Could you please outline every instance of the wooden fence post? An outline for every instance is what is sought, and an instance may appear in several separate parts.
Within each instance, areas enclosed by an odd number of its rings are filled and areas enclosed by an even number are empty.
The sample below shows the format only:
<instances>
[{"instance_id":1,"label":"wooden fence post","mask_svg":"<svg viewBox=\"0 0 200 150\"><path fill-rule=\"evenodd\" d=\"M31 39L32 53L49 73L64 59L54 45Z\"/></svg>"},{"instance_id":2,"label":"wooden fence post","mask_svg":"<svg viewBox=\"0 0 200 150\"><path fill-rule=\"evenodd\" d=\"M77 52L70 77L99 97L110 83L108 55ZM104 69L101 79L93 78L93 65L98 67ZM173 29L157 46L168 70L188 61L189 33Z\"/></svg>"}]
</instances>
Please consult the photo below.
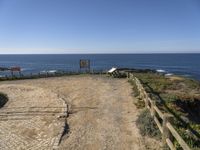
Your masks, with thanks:
<instances>
[{"instance_id":1,"label":"wooden fence post","mask_svg":"<svg viewBox=\"0 0 200 150\"><path fill-rule=\"evenodd\" d=\"M130 78L130 72L128 72L127 76L128 74L128 78Z\"/></svg>"},{"instance_id":2,"label":"wooden fence post","mask_svg":"<svg viewBox=\"0 0 200 150\"><path fill-rule=\"evenodd\" d=\"M145 94L143 90L142 91L143 98L145 102L145 106L147 109L149 104L148 103L148 98L146 94Z\"/></svg>"},{"instance_id":3,"label":"wooden fence post","mask_svg":"<svg viewBox=\"0 0 200 150\"><path fill-rule=\"evenodd\" d=\"M144 98L141 90L137 83L136 81L136 83L139 93L139 98L143 100L144 100Z\"/></svg>"},{"instance_id":4,"label":"wooden fence post","mask_svg":"<svg viewBox=\"0 0 200 150\"><path fill-rule=\"evenodd\" d=\"M156 102L155 101L151 101L151 109L150 107L151 111L151 115L154 117L156 112L155 111L154 106L156 106Z\"/></svg>"},{"instance_id":5,"label":"wooden fence post","mask_svg":"<svg viewBox=\"0 0 200 150\"><path fill-rule=\"evenodd\" d=\"M165 113L163 117L163 122L162 126L163 130L162 139L163 145L166 145L167 144L166 140L169 139L172 143L173 141L173 137L170 131L167 126L168 121L169 123L173 123L173 116L171 114Z\"/></svg>"},{"instance_id":6,"label":"wooden fence post","mask_svg":"<svg viewBox=\"0 0 200 150\"><path fill-rule=\"evenodd\" d=\"M133 75L131 72L130 75L129 75L132 80L133 78L134 80Z\"/></svg>"}]
</instances>

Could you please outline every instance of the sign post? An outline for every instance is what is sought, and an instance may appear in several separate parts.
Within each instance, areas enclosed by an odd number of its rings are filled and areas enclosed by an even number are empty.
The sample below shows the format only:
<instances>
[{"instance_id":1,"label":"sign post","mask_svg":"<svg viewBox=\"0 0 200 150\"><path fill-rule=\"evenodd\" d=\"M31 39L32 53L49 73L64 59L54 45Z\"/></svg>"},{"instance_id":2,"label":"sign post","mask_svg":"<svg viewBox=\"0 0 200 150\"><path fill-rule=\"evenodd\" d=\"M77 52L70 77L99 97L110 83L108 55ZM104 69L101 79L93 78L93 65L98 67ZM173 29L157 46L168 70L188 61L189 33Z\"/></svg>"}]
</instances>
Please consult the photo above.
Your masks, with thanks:
<instances>
[{"instance_id":1,"label":"sign post","mask_svg":"<svg viewBox=\"0 0 200 150\"><path fill-rule=\"evenodd\" d=\"M15 72L19 72L20 77L21 75L21 67L11 67L10 69L12 77L13 77L14 73Z\"/></svg>"},{"instance_id":2,"label":"sign post","mask_svg":"<svg viewBox=\"0 0 200 150\"><path fill-rule=\"evenodd\" d=\"M88 59L80 59L80 69L86 69L87 72L87 70L90 71L90 60Z\"/></svg>"}]
</instances>

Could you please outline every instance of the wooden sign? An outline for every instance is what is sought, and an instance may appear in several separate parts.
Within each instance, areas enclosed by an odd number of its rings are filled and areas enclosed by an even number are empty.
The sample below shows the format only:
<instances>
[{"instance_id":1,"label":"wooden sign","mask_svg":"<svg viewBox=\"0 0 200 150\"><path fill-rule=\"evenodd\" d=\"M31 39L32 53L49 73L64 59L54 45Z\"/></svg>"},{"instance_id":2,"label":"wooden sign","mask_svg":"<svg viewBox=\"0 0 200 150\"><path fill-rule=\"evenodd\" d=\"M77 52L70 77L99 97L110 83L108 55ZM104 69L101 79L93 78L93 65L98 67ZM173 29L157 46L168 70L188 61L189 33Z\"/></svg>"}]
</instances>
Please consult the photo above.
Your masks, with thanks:
<instances>
[{"instance_id":1,"label":"wooden sign","mask_svg":"<svg viewBox=\"0 0 200 150\"><path fill-rule=\"evenodd\" d=\"M86 59L81 59L80 62L80 68L86 68L90 69L90 60Z\"/></svg>"},{"instance_id":2,"label":"wooden sign","mask_svg":"<svg viewBox=\"0 0 200 150\"><path fill-rule=\"evenodd\" d=\"M19 71L20 73L21 69L20 67L11 67L10 70L13 71Z\"/></svg>"}]
</instances>

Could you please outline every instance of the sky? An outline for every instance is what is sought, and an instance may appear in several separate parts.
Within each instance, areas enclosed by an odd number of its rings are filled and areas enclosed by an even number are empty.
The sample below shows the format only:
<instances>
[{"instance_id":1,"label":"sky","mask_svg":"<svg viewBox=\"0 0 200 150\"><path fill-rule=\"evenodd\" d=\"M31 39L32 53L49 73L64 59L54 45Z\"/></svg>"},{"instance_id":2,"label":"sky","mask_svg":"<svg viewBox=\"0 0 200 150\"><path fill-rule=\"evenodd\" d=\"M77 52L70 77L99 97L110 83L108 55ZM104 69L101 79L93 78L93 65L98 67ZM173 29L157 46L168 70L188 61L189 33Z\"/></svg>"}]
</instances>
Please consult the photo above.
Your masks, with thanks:
<instances>
[{"instance_id":1,"label":"sky","mask_svg":"<svg viewBox=\"0 0 200 150\"><path fill-rule=\"evenodd\" d=\"M200 0L0 0L0 54L28 54L75 53L183 53L200 53Z\"/></svg>"}]
</instances>

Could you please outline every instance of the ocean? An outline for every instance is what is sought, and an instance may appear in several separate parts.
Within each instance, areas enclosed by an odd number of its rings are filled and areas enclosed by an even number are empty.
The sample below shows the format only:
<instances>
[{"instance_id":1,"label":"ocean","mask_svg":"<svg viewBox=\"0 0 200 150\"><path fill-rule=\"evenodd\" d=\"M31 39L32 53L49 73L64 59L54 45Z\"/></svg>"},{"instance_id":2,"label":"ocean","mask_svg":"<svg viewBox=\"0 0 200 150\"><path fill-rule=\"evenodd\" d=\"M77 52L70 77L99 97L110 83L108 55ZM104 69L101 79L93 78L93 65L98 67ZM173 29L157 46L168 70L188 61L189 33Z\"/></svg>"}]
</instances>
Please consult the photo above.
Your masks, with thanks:
<instances>
[{"instance_id":1,"label":"ocean","mask_svg":"<svg viewBox=\"0 0 200 150\"><path fill-rule=\"evenodd\" d=\"M194 78L200 80L200 54L52 54L46 55L48 54L39 55L0 55L0 67L4 67L19 66L22 68L22 73L25 74L34 73L38 73L42 71L58 70L69 71L79 71L79 59L90 59L91 65L91 69L96 70L107 70L113 67L139 68L144 69L154 69L164 71L167 73L175 74L189 77ZM0 71L0 77L6 74L10 74L10 72L4 72Z\"/></svg>"}]
</instances>

